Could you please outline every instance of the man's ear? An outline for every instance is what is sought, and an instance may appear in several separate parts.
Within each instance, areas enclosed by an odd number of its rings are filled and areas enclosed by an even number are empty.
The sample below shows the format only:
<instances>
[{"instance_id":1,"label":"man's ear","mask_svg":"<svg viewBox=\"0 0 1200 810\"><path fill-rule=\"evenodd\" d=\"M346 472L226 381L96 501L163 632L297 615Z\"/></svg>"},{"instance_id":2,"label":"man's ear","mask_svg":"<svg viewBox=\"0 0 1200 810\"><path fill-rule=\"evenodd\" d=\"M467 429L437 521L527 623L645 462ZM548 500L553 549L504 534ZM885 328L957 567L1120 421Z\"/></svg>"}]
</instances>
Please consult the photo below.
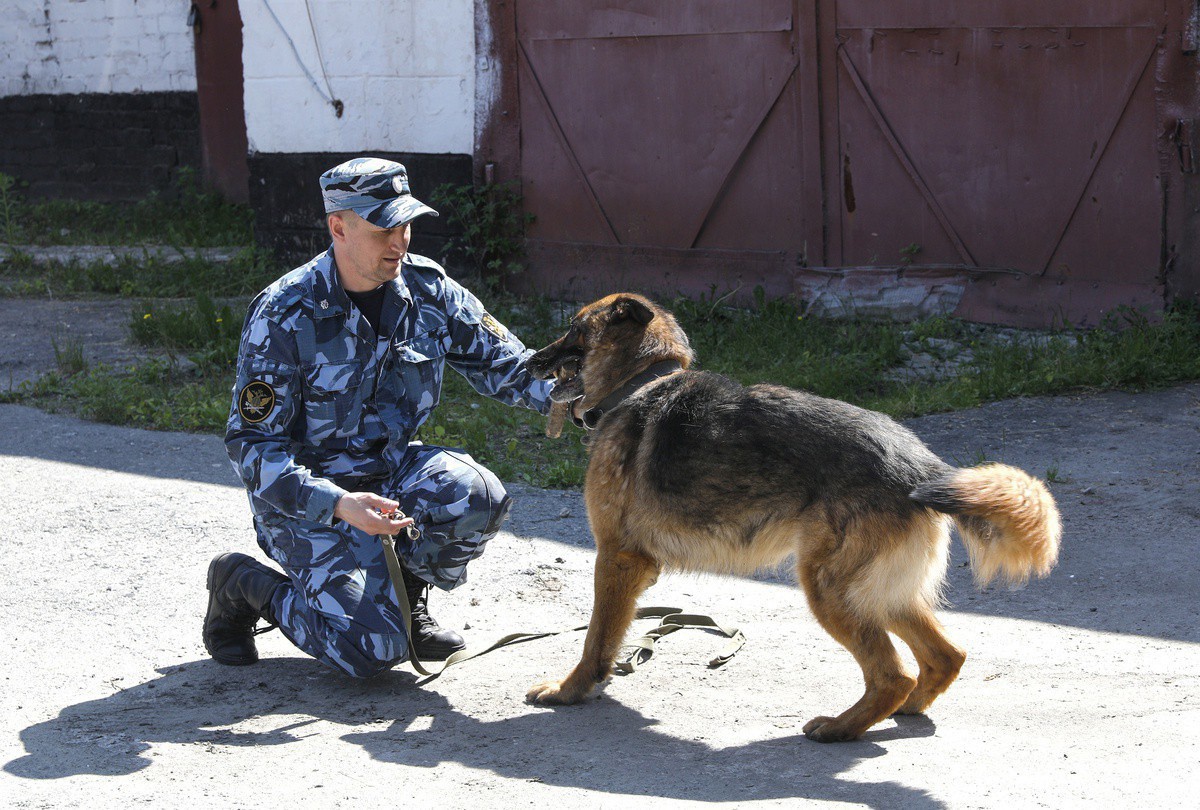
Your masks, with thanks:
<instances>
[{"instance_id":1,"label":"man's ear","mask_svg":"<svg viewBox=\"0 0 1200 810\"><path fill-rule=\"evenodd\" d=\"M346 237L346 233L348 226L346 219L338 212L327 214L326 220L328 229L332 238L336 241L344 241Z\"/></svg>"},{"instance_id":2,"label":"man's ear","mask_svg":"<svg viewBox=\"0 0 1200 810\"><path fill-rule=\"evenodd\" d=\"M643 326L649 323L654 317L654 310L641 301L633 298L620 298L611 305L612 317L611 321L616 322L621 320L630 319Z\"/></svg>"}]
</instances>

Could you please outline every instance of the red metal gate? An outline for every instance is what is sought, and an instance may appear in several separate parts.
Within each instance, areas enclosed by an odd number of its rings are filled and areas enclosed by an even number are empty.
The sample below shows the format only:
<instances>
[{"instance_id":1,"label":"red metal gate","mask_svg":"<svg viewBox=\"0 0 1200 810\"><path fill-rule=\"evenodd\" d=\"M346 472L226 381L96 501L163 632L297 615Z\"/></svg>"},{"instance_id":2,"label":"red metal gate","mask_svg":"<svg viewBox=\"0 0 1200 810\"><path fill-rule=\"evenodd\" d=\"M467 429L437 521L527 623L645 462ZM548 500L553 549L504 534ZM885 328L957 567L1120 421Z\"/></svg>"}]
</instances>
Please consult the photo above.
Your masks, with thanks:
<instances>
[{"instance_id":1,"label":"red metal gate","mask_svg":"<svg viewBox=\"0 0 1200 810\"><path fill-rule=\"evenodd\" d=\"M958 313L975 318L1035 326L1061 317L1071 321L1093 320L1116 303L1161 307L1162 190L1158 179L1152 58L1165 21L1163 0L1100 2L1031 0L962 4L885 0L838 0L834 38L836 132L838 183L832 186L830 258L838 265L894 266L901 261L963 273L966 289Z\"/></svg>"},{"instance_id":2,"label":"red metal gate","mask_svg":"<svg viewBox=\"0 0 1200 810\"><path fill-rule=\"evenodd\" d=\"M527 210L537 218L528 230L531 269L525 284L581 297L626 286L666 293L765 287L769 294L810 294L851 277L859 287L949 282L962 316L1013 323L1090 322L1117 304L1163 306L1164 202L1154 57L1167 23L1166 0L1022 0L953 4L919 0L820 0L786 0L631 0L618 4L581 0L518 0L514 25L520 117L520 171Z\"/></svg>"},{"instance_id":3,"label":"red metal gate","mask_svg":"<svg viewBox=\"0 0 1200 810\"><path fill-rule=\"evenodd\" d=\"M587 293L614 284L661 289L763 284L779 294L790 291L789 263L822 240L812 3L783 0L735 3L724 0L639 0L619 5L560 0L524 0L516 9L521 121L521 168L526 208L537 218L527 231L534 272L563 292ZM796 14L809 18L797 26Z\"/></svg>"}]
</instances>

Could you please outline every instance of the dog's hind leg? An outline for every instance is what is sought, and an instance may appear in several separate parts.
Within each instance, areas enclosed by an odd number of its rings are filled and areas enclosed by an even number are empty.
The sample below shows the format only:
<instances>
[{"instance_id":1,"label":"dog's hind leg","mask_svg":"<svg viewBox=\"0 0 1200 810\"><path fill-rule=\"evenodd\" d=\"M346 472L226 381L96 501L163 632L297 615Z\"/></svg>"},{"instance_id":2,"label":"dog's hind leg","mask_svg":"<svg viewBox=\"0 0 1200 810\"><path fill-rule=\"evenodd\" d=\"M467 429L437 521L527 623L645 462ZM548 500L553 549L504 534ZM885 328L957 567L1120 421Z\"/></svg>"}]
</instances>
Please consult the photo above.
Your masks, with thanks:
<instances>
[{"instance_id":1,"label":"dog's hind leg","mask_svg":"<svg viewBox=\"0 0 1200 810\"><path fill-rule=\"evenodd\" d=\"M923 712L931 703L951 685L958 675L966 657L965 652L947 639L937 619L930 610L920 610L894 620L890 628L897 635L910 647L920 666L918 682L916 687L896 712L902 714L915 714Z\"/></svg>"},{"instance_id":2,"label":"dog's hind leg","mask_svg":"<svg viewBox=\"0 0 1200 810\"><path fill-rule=\"evenodd\" d=\"M802 566L800 573L812 611L824 628L854 655L864 673L865 693L859 701L836 717L819 716L809 721L803 728L805 735L818 742L833 742L857 739L873 725L895 712L902 704L916 685L917 680L907 673L883 623L860 615L848 602L840 590L826 583L818 566Z\"/></svg>"},{"instance_id":3,"label":"dog's hind leg","mask_svg":"<svg viewBox=\"0 0 1200 810\"><path fill-rule=\"evenodd\" d=\"M548 681L535 686L526 693L527 701L545 704L569 704L581 701L601 682L609 676L614 661L635 614L637 599L657 578L660 568L651 558L633 552L613 551L599 543L594 582L595 591L593 612L586 635L582 660L563 681Z\"/></svg>"}]
</instances>

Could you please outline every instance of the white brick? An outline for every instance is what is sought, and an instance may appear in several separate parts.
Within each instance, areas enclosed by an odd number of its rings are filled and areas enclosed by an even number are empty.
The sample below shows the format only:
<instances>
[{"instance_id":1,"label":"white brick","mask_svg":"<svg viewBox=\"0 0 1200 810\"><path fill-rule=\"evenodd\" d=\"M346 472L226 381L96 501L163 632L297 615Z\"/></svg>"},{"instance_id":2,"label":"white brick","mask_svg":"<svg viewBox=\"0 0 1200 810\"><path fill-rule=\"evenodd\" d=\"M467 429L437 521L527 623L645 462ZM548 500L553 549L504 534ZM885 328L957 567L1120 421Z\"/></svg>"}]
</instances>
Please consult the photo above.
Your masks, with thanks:
<instances>
[{"instance_id":1,"label":"white brick","mask_svg":"<svg viewBox=\"0 0 1200 810\"><path fill-rule=\"evenodd\" d=\"M248 137L255 152L351 151L372 150L470 154L473 148L474 116L474 1L470 0L325 0L311 4L332 91L347 105L345 115L339 120L311 85L265 7L261 3L243 3L245 99ZM269 0L292 36L305 64L325 89L307 15L300 0Z\"/></svg>"},{"instance_id":2,"label":"white brick","mask_svg":"<svg viewBox=\"0 0 1200 810\"><path fill-rule=\"evenodd\" d=\"M187 3L177 0L58 0L49 5L52 46L39 48L36 43L48 37L42 4L23 0L0 0L0 18L5 21L0 33L0 96L27 93L67 93L195 90L194 51L190 29L186 26Z\"/></svg>"}]
</instances>

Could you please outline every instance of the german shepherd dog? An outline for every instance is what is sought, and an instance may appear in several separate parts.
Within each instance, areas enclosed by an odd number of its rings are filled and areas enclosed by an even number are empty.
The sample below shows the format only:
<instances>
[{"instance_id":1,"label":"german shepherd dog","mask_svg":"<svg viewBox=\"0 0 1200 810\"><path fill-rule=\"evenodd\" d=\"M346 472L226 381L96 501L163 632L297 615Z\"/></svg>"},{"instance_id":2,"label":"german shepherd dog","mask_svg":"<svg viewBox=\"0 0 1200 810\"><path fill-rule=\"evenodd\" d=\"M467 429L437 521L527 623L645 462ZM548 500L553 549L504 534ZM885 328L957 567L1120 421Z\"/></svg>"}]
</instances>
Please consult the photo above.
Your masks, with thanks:
<instances>
[{"instance_id":1,"label":"german shepherd dog","mask_svg":"<svg viewBox=\"0 0 1200 810\"><path fill-rule=\"evenodd\" d=\"M579 310L565 335L530 358L529 369L540 378L559 377L552 399L570 405L573 420L592 428L584 495L596 546L593 610L580 662L566 678L533 686L526 699L541 704L576 704L606 679L633 618L639 596L664 569L744 574L794 558L798 579L820 624L855 656L864 673L865 694L837 717L817 716L802 728L807 737L820 742L853 740L892 713L920 714L955 681L966 653L946 638L935 615L947 565L950 523L958 526L980 586L998 577L1015 584L1049 573L1057 559L1062 524L1054 500L1041 482L1016 468L995 463L961 470L942 461L910 431L884 415L777 385L744 386L718 374L688 369L694 358L686 335L669 312L638 294L613 294ZM906 672L888 632L908 643L920 667L917 678Z\"/></svg>"}]
</instances>

